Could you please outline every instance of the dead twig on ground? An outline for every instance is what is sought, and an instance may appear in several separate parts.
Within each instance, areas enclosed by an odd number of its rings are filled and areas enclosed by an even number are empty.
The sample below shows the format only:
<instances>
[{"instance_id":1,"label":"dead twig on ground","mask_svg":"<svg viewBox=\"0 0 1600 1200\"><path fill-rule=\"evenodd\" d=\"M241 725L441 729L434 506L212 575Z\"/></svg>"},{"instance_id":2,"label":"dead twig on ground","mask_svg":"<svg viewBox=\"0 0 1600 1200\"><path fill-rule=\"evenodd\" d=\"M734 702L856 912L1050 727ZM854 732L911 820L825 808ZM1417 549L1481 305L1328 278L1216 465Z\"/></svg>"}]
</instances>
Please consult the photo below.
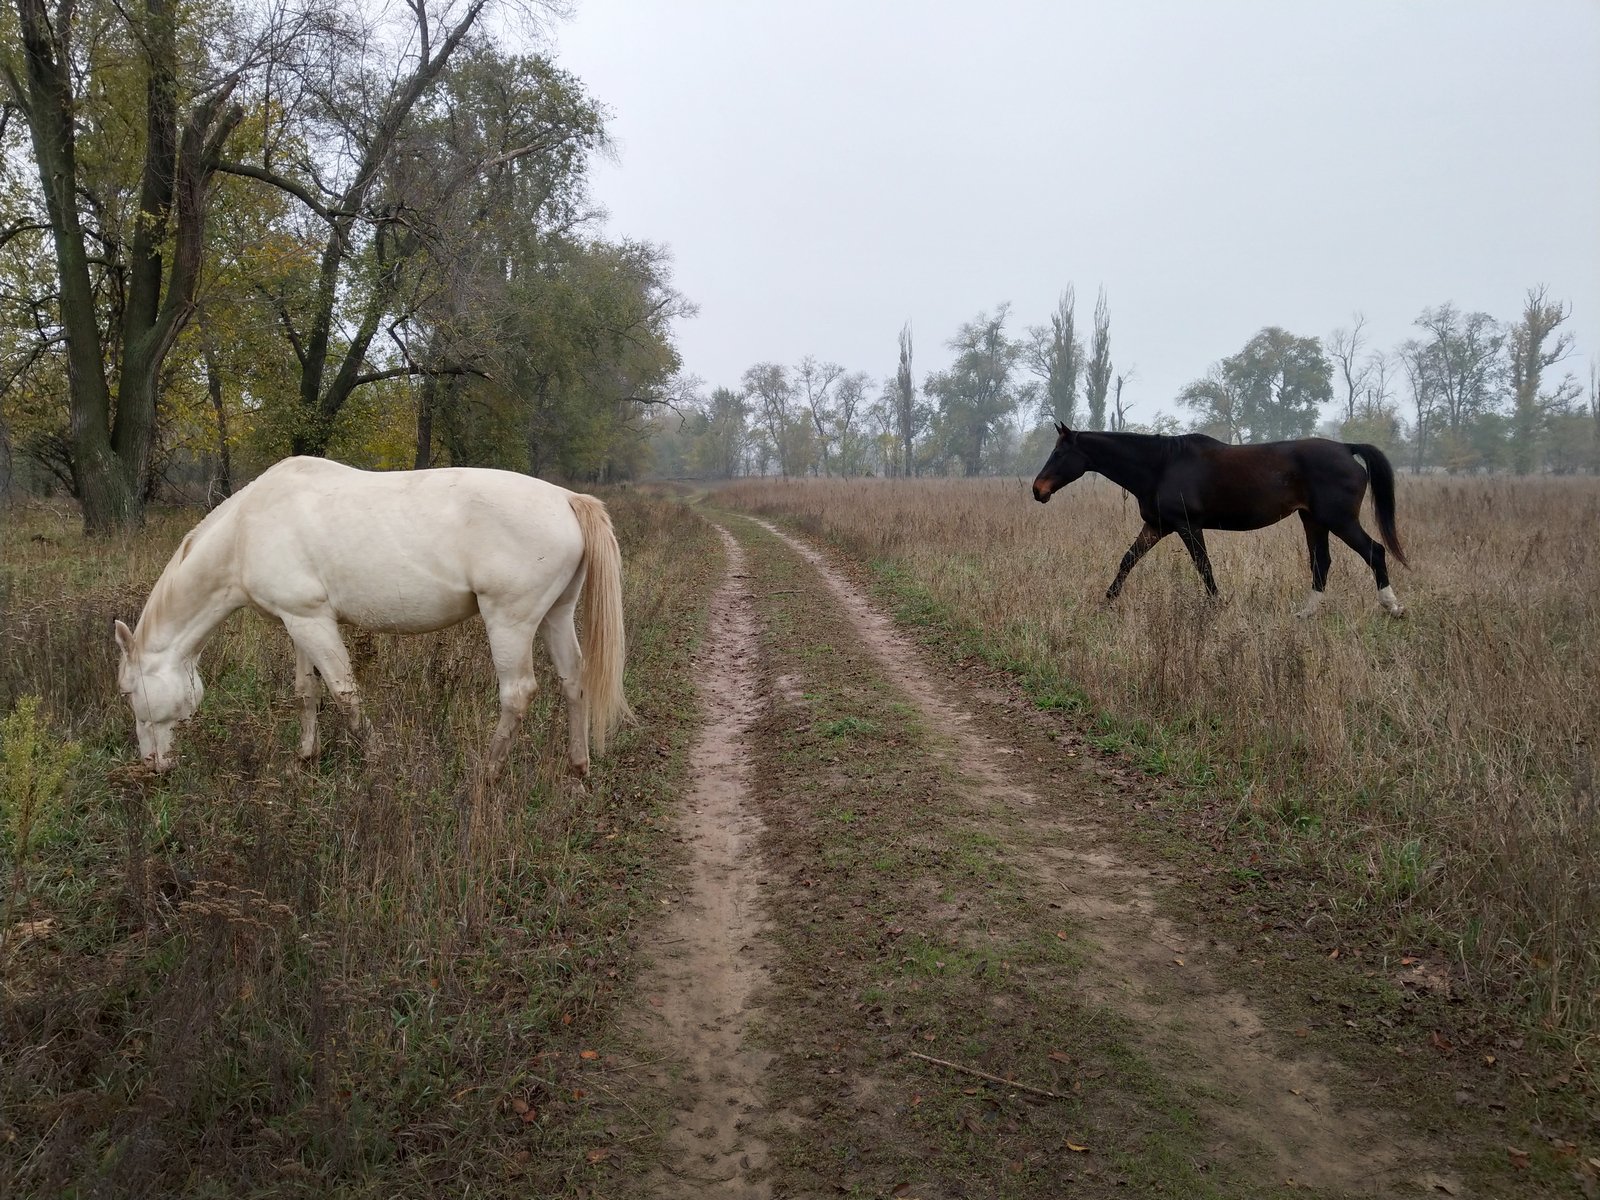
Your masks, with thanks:
<instances>
[{"instance_id":1,"label":"dead twig on ground","mask_svg":"<svg viewBox=\"0 0 1600 1200\"><path fill-rule=\"evenodd\" d=\"M925 1055L914 1051L908 1051L907 1054L911 1057L960 1072L975 1076L1011 1088L1016 1088L1034 1094L1057 1100L1064 1100L1068 1097L1047 1090L997 1076L975 1068Z\"/></svg>"}]
</instances>

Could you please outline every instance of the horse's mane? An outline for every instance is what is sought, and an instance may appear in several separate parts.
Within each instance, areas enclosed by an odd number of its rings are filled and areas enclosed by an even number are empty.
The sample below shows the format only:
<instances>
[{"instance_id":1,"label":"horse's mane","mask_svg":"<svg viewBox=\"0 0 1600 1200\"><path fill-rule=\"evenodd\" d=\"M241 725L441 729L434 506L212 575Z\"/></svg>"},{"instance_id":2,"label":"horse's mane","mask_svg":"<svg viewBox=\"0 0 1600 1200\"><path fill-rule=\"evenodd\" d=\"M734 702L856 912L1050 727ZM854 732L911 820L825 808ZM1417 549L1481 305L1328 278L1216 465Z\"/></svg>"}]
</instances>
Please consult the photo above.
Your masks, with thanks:
<instances>
[{"instance_id":1,"label":"horse's mane","mask_svg":"<svg viewBox=\"0 0 1600 1200\"><path fill-rule=\"evenodd\" d=\"M198 540L217 526L232 507L225 502L205 516L199 524L185 534L153 586L135 627L135 644L142 647L147 629L160 625L169 615L174 605L173 597L180 572L179 568L191 552Z\"/></svg>"}]
</instances>

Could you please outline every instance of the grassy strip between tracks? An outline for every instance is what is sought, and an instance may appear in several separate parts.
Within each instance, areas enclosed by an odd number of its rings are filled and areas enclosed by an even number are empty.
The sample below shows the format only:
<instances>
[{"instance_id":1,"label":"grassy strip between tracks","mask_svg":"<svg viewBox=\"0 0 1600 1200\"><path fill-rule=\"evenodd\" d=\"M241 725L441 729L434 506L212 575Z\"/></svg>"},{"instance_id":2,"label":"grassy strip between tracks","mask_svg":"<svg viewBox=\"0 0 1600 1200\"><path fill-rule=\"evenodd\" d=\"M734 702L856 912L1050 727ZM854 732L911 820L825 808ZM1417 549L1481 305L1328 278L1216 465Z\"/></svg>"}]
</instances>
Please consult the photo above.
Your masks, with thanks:
<instances>
[{"instance_id":1,"label":"grassy strip between tracks","mask_svg":"<svg viewBox=\"0 0 1600 1200\"><path fill-rule=\"evenodd\" d=\"M771 703L755 732L757 799L767 827L763 847L781 962L767 1006L776 1108L799 1117L767 1132L777 1147L777 1194L1048 1196L1114 1194L1240 1197L1279 1194L1263 1161L1217 1154L1215 1136L1139 1050L1122 1018L1089 1002L1074 981L1085 948L1062 913L1038 899L1006 861L1005 815L977 809L915 710L880 676L820 578L777 540L744 520L728 522L750 554L750 581L762 622L764 691ZM914 1056L922 1054L1022 1085L1012 1087Z\"/></svg>"}]
</instances>

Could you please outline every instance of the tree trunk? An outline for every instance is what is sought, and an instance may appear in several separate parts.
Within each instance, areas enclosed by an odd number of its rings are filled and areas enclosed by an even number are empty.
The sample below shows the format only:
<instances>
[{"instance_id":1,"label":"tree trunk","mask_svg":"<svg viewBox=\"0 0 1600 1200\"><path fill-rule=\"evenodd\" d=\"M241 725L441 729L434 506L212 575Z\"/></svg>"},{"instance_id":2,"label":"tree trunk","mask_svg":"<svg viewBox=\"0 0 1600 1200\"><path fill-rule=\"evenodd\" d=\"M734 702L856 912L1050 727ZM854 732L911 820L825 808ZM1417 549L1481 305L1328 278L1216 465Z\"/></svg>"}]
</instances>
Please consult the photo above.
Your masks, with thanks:
<instances>
[{"instance_id":1,"label":"tree trunk","mask_svg":"<svg viewBox=\"0 0 1600 1200\"><path fill-rule=\"evenodd\" d=\"M414 468L420 470L427 469L431 466L433 431L433 418L439 383L437 376L428 375L423 377L419 393Z\"/></svg>"},{"instance_id":2,"label":"tree trunk","mask_svg":"<svg viewBox=\"0 0 1600 1200\"><path fill-rule=\"evenodd\" d=\"M82 505L86 532L102 533L137 522L143 512L141 491L154 430L159 375L163 361L191 311L200 268L206 191L222 143L244 115L240 107L221 112L234 85L226 83L195 108L180 140L177 129L175 28L167 0L145 0L143 26L135 30L147 61L146 140L138 215L125 272L127 286L120 332L100 329L79 210L70 50L73 10L63 5L55 28L42 0L17 0L26 82L7 69L4 78L12 101L27 117L56 256L61 324L66 335L73 486ZM103 349L120 336L118 389L114 423ZM173 256L169 275L165 255L170 243Z\"/></svg>"},{"instance_id":3,"label":"tree trunk","mask_svg":"<svg viewBox=\"0 0 1600 1200\"><path fill-rule=\"evenodd\" d=\"M208 395L216 417L219 455L219 476L216 489L224 499L232 495L231 451L229 442L224 392L221 375L216 358L214 344L202 318L202 330L201 345Z\"/></svg>"}]
</instances>

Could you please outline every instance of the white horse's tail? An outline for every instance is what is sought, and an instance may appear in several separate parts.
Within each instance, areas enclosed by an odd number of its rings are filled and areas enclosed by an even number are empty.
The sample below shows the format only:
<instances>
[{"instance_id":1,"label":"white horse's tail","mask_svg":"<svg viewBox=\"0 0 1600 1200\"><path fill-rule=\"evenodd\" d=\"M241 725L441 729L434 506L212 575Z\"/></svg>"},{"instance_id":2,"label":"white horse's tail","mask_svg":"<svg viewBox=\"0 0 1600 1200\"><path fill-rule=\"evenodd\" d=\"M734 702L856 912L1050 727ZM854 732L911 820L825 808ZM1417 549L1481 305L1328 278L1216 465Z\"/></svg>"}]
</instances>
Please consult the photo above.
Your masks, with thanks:
<instances>
[{"instance_id":1,"label":"white horse's tail","mask_svg":"<svg viewBox=\"0 0 1600 1200\"><path fill-rule=\"evenodd\" d=\"M582 595L583 645L582 686L587 707L594 754L603 753L609 732L619 723L636 719L624 695L625 634L621 579L621 556L606 504L591 495L573 493L569 502L581 528L587 577Z\"/></svg>"}]
</instances>

